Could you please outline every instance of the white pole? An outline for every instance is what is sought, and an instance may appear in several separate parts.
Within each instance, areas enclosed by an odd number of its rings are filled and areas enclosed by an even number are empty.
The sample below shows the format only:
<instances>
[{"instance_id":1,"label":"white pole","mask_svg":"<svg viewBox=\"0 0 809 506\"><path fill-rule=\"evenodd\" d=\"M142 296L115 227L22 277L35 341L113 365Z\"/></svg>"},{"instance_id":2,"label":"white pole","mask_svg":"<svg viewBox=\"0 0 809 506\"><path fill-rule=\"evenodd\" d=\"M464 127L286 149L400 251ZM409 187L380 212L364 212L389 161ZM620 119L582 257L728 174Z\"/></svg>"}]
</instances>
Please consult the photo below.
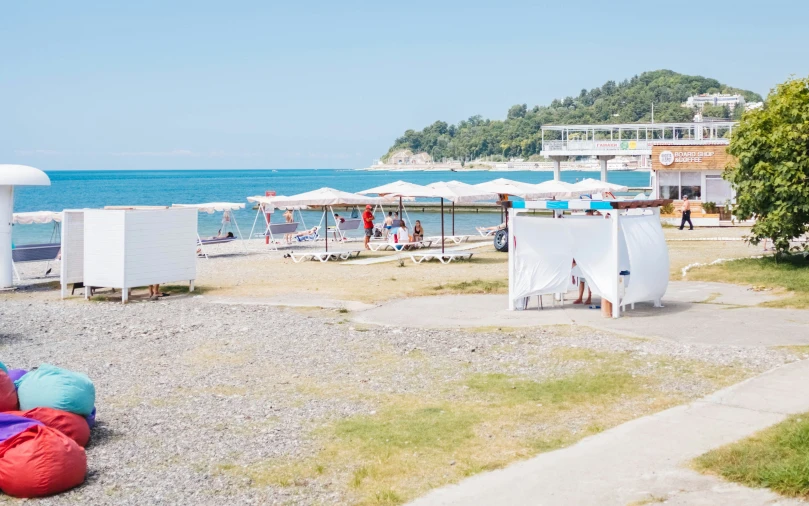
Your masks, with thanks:
<instances>
[{"instance_id":1,"label":"white pole","mask_svg":"<svg viewBox=\"0 0 809 506\"><path fill-rule=\"evenodd\" d=\"M613 272L612 276L615 276L615 286L612 303L612 318L620 318L620 303L619 299L620 288L617 281L620 270L619 223L620 209L613 209L612 212L613 217L612 230L612 239L614 259Z\"/></svg>"},{"instance_id":2,"label":"white pole","mask_svg":"<svg viewBox=\"0 0 809 506\"><path fill-rule=\"evenodd\" d=\"M13 285L12 242L11 238L13 215L13 186L5 185L0 185L0 289L11 288Z\"/></svg>"},{"instance_id":3,"label":"white pole","mask_svg":"<svg viewBox=\"0 0 809 506\"><path fill-rule=\"evenodd\" d=\"M513 239L515 230L515 221L516 213L513 208L508 208L508 243L508 286L509 292L508 309L511 311L515 310L514 297L513 298L514 272L514 265L515 243Z\"/></svg>"}]
</instances>

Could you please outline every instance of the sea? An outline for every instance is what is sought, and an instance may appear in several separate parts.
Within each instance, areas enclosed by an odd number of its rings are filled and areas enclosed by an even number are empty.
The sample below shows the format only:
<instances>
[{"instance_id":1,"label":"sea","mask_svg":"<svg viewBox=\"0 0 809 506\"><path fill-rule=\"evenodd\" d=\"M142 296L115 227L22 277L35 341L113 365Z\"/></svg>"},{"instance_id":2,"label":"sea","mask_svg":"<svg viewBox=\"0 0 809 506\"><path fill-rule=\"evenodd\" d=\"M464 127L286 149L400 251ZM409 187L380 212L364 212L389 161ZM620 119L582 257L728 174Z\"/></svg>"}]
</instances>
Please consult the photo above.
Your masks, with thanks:
<instances>
[{"instance_id":1,"label":"sea","mask_svg":"<svg viewBox=\"0 0 809 506\"><path fill-rule=\"evenodd\" d=\"M51 187L22 187L15 189L14 212L92 208L114 205L152 205L157 206L210 202L243 202L247 207L234 213L237 223L245 236L250 232L257 213L246 200L247 196L264 195L269 189L279 195L291 195L326 187L352 192L356 192L399 180L424 185L439 181L458 180L472 185L501 177L533 184L552 179L552 172L523 171L500 172L496 171L371 171L336 169L279 169L275 170L201 170L49 171ZM52 224L14 225L12 239L15 244L50 242L57 230ZM457 213L455 219L456 234L474 234L476 226L494 226L500 223L500 213ZM609 173L609 181L631 187L648 187L650 173L642 171L614 171ZM409 213L410 222L420 219L427 235L440 234L440 212L418 213ZM222 212L211 215L201 213L199 217L199 232L202 237L215 235L222 226ZM573 183L586 178L601 178L598 171L562 171L562 180ZM302 219L307 227L317 225L324 215L318 211L302 211ZM450 217L445 215L448 229Z\"/></svg>"}]
</instances>

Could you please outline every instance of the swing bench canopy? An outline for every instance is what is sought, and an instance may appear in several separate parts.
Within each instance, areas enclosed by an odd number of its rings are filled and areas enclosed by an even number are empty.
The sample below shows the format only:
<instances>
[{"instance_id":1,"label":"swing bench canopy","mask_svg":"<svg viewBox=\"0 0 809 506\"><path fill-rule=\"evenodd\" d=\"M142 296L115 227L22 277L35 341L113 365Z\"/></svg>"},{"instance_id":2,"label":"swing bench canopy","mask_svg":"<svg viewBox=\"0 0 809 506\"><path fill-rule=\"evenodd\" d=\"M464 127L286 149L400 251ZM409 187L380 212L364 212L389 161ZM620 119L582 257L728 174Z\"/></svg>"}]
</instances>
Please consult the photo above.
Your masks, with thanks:
<instances>
[{"instance_id":1,"label":"swing bench canopy","mask_svg":"<svg viewBox=\"0 0 809 506\"><path fill-rule=\"evenodd\" d=\"M30 224L45 224L53 222L62 222L62 212L42 211L36 211L34 212L22 212L13 214L13 224L29 225Z\"/></svg>"},{"instance_id":2,"label":"swing bench canopy","mask_svg":"<svg viewBox=\"0 0 809 506\"><path fill-rule=\"evenodd\" d=\"M190 204L173 204L172 207L181 208L192 208L196 209L200 212L203 212L209 214L213 214L216 212L220 212L231 211L245 208L245 203L213 202L212 203Z\"/></svg>"}]
</instances>

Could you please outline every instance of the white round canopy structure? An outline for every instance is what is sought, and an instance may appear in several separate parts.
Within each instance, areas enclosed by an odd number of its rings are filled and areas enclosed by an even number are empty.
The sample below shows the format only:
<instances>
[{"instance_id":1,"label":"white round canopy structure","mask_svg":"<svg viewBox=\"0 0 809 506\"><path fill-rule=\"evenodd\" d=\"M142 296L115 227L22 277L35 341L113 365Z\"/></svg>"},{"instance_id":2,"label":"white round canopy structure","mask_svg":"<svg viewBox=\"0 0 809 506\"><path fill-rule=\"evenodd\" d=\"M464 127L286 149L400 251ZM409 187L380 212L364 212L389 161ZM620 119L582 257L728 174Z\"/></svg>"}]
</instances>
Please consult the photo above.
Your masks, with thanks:
<instances>
[{"instance_id":1,"label":"white round canopy structure","mask_svg":"<svg viewBox=\"0 0 809 506\"><path fill-rule=\"evenodd\" d=\"M586 193L624 192L628 191L628 187L591 178L587 178L574 184L573 187L578 191Z\"/></svg>"},{"instance_id":2,"label":"white round canopy structure","mask_svg":"<svg viewBox=\"0 0 809 506\"><path fill-rule=\"evenodd\" d=\"M587 192L576 188L573 184L556 180L549 180L533 186L534 190L534 195L539 198L556 198L554 199L568 198L582 194Z\"/></svg>"},{"instance_id":3,"label":"white round canopy structure","mask_svg":"<svg viewBox=\"0 0 809 506\"><path fill-rule=\"evenodd\" d=\"M502 195L514 195L526 199L537 198L537 192L534 185L530 184L503 178L499 178L491 181L473 185L481 190L488 191Z\"/></svg>"},{"instance_id":4,"label":"white round canopy structure","mask_svg":"<svg viewBox=\"0 0 809 506\"><path fill-rule=\"evenodd\" d=\"M15 186L50 186L50 178L42 171L30 166L6 164L0 164L0 289L12 287L13 277L13 271L11 245L11 234L13 218L13 198Z\"/></svg>"},{"instance_id":5,"label":"white round canopy structure","mask_svg":"<svg viewBox=\"0 0 809 506\"><path fill-rule=\"evenodd\" d=\"M181 208L192 208L196 209L200 212L211 214L218 212L231 211L245 208L245 203L213 202L210 203L192 204L172 204L172 207Z\"/></svg>"}]
</instances>

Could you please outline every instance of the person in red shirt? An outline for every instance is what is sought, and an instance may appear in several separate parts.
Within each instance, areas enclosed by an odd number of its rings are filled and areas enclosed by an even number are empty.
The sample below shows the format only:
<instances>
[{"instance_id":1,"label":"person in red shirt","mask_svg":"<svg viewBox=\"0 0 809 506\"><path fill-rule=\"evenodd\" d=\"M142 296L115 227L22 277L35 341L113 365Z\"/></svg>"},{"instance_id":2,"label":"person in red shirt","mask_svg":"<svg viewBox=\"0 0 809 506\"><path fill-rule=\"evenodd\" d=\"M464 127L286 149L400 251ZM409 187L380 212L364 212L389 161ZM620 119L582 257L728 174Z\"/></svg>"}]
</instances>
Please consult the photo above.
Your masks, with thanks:
<instances>
[{"instance_id":1,"label":"person in red shirt","mask_svg":"<svg viewBox=\"0 0 809 506\"><path fill-rule=\"evenodd\" d=\"M364 248L370 250L369 243L371 236L372 238L374 223L373 224L374 216L372 212L373 207L371 205L367 205L363 214L362 215L363 222L365 235L364 240Z\"/></svg>"}]
</instances>

